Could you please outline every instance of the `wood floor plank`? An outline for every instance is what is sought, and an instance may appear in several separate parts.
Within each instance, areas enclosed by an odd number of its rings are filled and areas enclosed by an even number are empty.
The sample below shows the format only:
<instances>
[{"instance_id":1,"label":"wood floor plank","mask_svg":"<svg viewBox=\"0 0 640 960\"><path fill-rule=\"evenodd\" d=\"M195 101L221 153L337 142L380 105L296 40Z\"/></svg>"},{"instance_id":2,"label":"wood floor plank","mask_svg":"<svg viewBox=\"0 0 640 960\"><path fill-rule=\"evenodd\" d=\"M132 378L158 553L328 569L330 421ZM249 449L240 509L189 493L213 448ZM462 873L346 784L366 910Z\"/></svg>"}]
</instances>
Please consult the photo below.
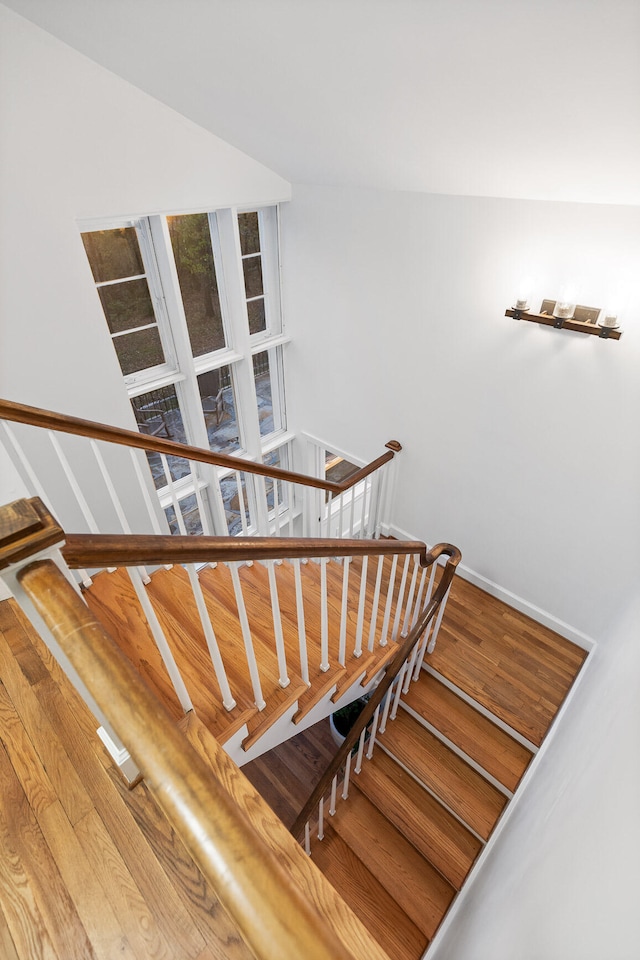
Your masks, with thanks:
<instances>
[{"instance_id":1,"label":"wood floor plank","mask_svg":"<svg viewBox=\"0 0 640 960\"><path fill-rule=\"evenodd\" d=\"M456 889L460 888L479 853L483 847L482 843L457 820L388 755L381 750L375 750L372 759L364 763L356 781L358 788L376 804L403 834L439 871Z\"/></svg>"},{"instance_id":2,"label":"wood floor plank","mask_svg":"<svg viewBox=\"0 0 640 960\"><path fill-rule=\"evenodd\" d=\"M19 960L19 956L12 936L7 923L2 907L2 897L0 897L0 956L5 960Z\"/></svg>"},{"instance_id":3,"label":"wood floor plank","mask_svg":"<svg viewBox=\"0 0 640 960\"><path fill-rule=\"evenodd\" d=\"M98 960L53 856L4 749L0 746L0 780L2 787L0 798L0 838L7 865L23 875L12 878L11 891L7 899L18 890L22 893L21 902L23 910L28 902L31 908L19 918L29 929L12 929L13 936L27 942L41 936L52 945L51 954L65 960Z\"/></svg>"},{"instance_id":4,"label":"wood floor plank","mask_svg":"<svg viewBox=\"0 0 640 960\"><path fill-rule=\"evenodd\" d=\"M393 960L419 960L428 944L428 940L406 915L398 903L381 885L328 823L323 841L315 841L312 845L312 858L327 878L369 930L373 936Z\"/></svg>"},{"instance_id":5,"label":"wood floor plank","mask_svg":"<svg viewBox=\"0 0 640 960\"><path fill-rule=\"evenodd\" d=\"M407 767L453 811L481 837L487 840L507 802L507 798L404 711L400 709L395 720L389 723L384 734L380 736L379 742Z\"/></svg>"},{"instance_id":6,"label":"wood floor plank","mask_svg":"<svg viewBox=\"0 0 640 960\"><path fill-rule=\"evenodd\" d=\"M3 744L22 787L32 808L36 814L57 799L56 792L46 771L33 745L17 715L13 704L3 684L0 681L0 740Z\"/></svg>"},{"instance_id":7,"label":"wood floor plank","mask_svg":"<svg viewBox=\"0 0 640 960\"><path fill-rule=\"evenodd\" d=\"M359 788L355 777L350 785L348 800L338 805L331 826L394 899L402 905L402 909L428 939L432 939L453 899L454 889L393 825Z\"/></svg>"},{"instance_id":8,"label":"wood floor plank","mask_svg":"<svg viewBox=\"0 0 640 960\"><path fill-rule=\"evenodd\" d=\"M513 793L533 757L532 753L459 697L431 675L424 673L418 683L412 683L408 692L401 700L414 710Z\"/></svg>"}]
</instances>

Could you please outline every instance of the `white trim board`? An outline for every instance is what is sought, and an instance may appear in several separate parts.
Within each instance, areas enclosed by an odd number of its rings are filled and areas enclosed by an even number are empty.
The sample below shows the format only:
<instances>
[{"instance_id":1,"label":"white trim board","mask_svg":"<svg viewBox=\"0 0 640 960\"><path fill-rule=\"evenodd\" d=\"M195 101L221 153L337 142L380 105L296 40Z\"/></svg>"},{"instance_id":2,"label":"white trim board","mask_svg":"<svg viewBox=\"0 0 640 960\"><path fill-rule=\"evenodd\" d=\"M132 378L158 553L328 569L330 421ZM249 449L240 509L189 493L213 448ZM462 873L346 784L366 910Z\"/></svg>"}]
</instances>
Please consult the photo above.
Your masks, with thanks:
<instances>
[{"instance_id":1,"label":"white trim board","mask_svg":"<svg viewBox=\"0 0 640 960\"><path fill-rule=\"evenodd\" d=\"M464 579L534 620L561 635L586 651L592 652L598 643L591 637L545 610L494 582L461 563L458 567L458 574ZM415 540L420 538L403 530L395 525L390 525L390 536L403 540Z\"/></svg>"}]
</instances>

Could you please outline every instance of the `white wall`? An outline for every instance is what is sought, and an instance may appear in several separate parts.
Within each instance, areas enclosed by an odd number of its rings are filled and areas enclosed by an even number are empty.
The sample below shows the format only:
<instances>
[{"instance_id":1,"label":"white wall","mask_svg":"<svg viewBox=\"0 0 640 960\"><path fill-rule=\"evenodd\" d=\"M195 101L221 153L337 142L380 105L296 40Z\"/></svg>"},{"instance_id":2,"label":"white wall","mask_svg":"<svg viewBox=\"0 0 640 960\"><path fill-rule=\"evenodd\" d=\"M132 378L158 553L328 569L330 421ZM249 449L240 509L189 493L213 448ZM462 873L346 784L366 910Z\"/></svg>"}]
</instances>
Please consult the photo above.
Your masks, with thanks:
<instances>
[{"instance_id":1,"label":"white wall","mask_svg":"<svg viewBox=\"0 0 640 960\"><path fill-rule=\"evenodd\" d=\"M326 436L364 456L376 455L390 437L403 443L396 524L430 542L449 539L461 547L466 565L587 633L599 637L637 581L640 451L636 439L640 425L640 287L634 284L640 255L640 209L299 187L284 215L285 310L290 334L288 401L296 426ZM504 318L524 273L536 276L536 298L557 296L564 277L581 281L580 303L601 306L613 295L626 297L621 341L611 342Z\"/></svg>"},{"instance_id":2,"label":"white wall","mask_svg":"<svg viewBox=\"0 0 640 960\"><path fill-rule=\"evenodd\" d=\"M288 400L297 424L370 458L392 437L402 442L396 524L431 542L446 538L461 546L466 565L595 638L599 644L588 673L532 783L436 954L437 960L629 960L640 953L634 901L640 884L638 806L640 771L637 748L640 603L635 600L640 570L638 556L640 288L634 286L640 254L640 209L325 189L296 186L284 219L285 304L291 335ZM556 297L565 278L582 280L580 303L601 306L614 294L626 297L621 341L610 342L504 318L523 274L536 275L536 298Z\"/></svg>"},{"instance_id":3,"label":"white wall","mask_svg":"<svg viewBox=\"0 0 640 960\"><path fill-rule=\"evenodd\" d=\"M77 218L198 210L286 198L290 191L287 183L261 165L0 5L0 126L4 148L0 176L0 394L11 399L73 414L134 427L133 417L121 384L121 376L80 238Z\"/></svg>"}]
</instances>

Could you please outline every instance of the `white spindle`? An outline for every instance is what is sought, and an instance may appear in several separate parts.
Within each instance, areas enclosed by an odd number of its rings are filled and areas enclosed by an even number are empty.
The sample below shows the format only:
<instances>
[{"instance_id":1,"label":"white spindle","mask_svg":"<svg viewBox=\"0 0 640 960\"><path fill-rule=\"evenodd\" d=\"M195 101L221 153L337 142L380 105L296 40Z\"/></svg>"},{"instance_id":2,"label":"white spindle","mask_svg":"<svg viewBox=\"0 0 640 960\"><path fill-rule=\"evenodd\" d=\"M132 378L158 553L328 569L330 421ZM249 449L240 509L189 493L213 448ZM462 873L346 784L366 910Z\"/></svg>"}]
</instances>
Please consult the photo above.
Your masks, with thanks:
<instances>
[{"instance_id":1,"label":"white spindle","mask_svg":"<svg viewBox=\"0 0 640 960\"><path fill-rule=\"evenodd\" d=\"M378 563L372 608L371 615L371 622L369 634L368 648L371 652L374 650L375 640L381 584L385 556L381 554L378 559Z\"/></svg>"},{"instance_id":2,"label":"white spindle","mask_svg":"<svg viewBox=\"0 0 640 960\"><path fill-rule=\"evenodd\" d=\"M293 563L296 595L296 605L301 676L306 685L310 687L310 681L308 663L303 595L300 565L300 560L296 558L291 562Z\"/></svg>"},{"instance_id":3,"label":"white spindle","mask_svg":"<svg viewBox=\"0 0 640 960\"><path fill-rule=\"evenodd\" d=\"M302 512L303 536L307 538L311 536L310 531L310 514L311 488L304 486L302 488Z\"/></svg>"},{"instance_id":4,"label":"white spindle","mask_svg":"<svg viewBox=\"0 0 640 960\"><path fill-rule=\"evenodd\" d=\"M341 493L339 496L339 522L338 537L343 539L344 535L344 513L345 493Z\"/></svg>"},{"instance_id":5,"label":"white spindle","mask_svg":"<svg viewBox=\"0 0 640 960\"><path fill-rule=\"evenodd\" d=\"M290 682L287 669L286 656L276 578L275 564L273 560L267 560L266 564L268 572L272 615L279 674L279 683L281 687L286 688Z\"/></svg>"},{"instance_id":6,"label":"white spindle","mask_svg":"<svg viewBox=\"0 0 640 960\"><path fill-rule=\"evenodd\" d=\"M372 487L371 498L367 528L367 538L377 538L379 533L378 528L378 520L381 476L379 468L372 478Z\"/></svg>"},{"instance_id":7,"label":"white spindle","mask_svg":"<svg viewBox=\"0 0 640 960\"><path fill-rule=\"evenodd\" d=\"M288 528L287 533L289 537L294 536L294 506L295 490L294 486L291 482L285 481L283 484L283 496L285 490L287 497L287 518Z\"/></svg>"},{"instance_id":8,"label":"white spindle","mask_svg":"<svg viewBox=\"0 0 640 960\"><path fill-rule=\"evenodd\" d=\"M373 717L373 721L369 741L367 753L367 759L371 759L373 754L378 726L378 723L380 711L380 705L378 705L375 710Z\"/></svg>"},{"instance_id":9,"label":"white spindle","mask_svg":"<svg viewBox=\"0 0 640 960\"><path fill-rule=\"evenodd\" d=\"M191 476L202 528L203 535L211 536L212 532L210 524L208 510L205 509L199 482L198 477L194 470L193 462L189 461L191 472Z\"/></svg>"},{"instance_id":10,"label":"white spindle","mask_svg":"<svg viewBox=\"0 0 640 960\"><path fill-rule=\"evenodd\" d=\"M332 510L333 496L332 492L328 492L326 496L326 528L324 536L327 538L331 538L331 528Z\"/></svg>"},{"instance_id":11,"label":"white spindle","mask_svg":"<svg viewBox=\"0 0 640 960\"><path fill-rule=\"evenodd\" d=\"M425 598L425 606L430 602L433 591L436 573L439 565L436 560L431 566L431 568L427 592Z\"/></svg>"},{"instance_id":12,"label":"white spindle","mask_svg":"<svg viewBox=\"0 0 640 960\"><path fill-rule=\"evenodd\" d=\"M386 646L388 639L389 624L393 605L393 600L396 574L398 559L398 554L393 554L392 564L387 591L384 616L380 641L380 646Z\"/></svg>"},{"instance_id":13,"label":"white spindle","mask_svg":"<svg viewBox=\"0 0 640 960\"><path fill-rule=\"evenodd\" d=\"M305 825L305 833L304 848L307 855L311 856L310 830L310 824L308 821Z\"/></svg>"},{"instance_id":14,"label":"white spindle","mask_svg":"<svg viewBox=\"0 0 640 960\"><path fill-rule=\"evenodd\" d=\"M318 840L322 841L324 838L324 800L322 797L319 802L318 819Z\"/></svg>"},{"instance_id":15,"label":"white spindle","mask_svg":"<svg viewBox=\"0 0 640 960\"><path fill-rule=\"evenodd\" d=\"M413 676L414 680L418 680L427 650L429 638L433 627L433 618L427 626L419 645L419 651L414 670Z\"/></svg>"},{"instance_id":16,"label":"white spindle","mask_svg":"<svg viewBox=\"0 0 640 960\"><path fill-rule=\"evenodd\" d=\"M418 593L415 604L410 629L413 630L417 624L418 618L423 608L422 599L427 577L428 567L422 568Z\"/></svg>"},{"instance_id":17,"label":"white spindle","mask_svg":"<svg viewBox=\"0 0 640 960\"><path fill-rule=\"evenodd\" d=\"M362 502L359 533L360 538L365 538L366 534L366 516L367 500L369 484L369 478L365 478L363 482L362 497Z\"/></svg>"},{"instance_id":18,"label":"white spindle","mask_svg":"<svg viewBox=\"0 0 640 960\"><path fill-rule=\"evenodd\" d=\"M139 461L138 450L130 449L130 454L134 468L152 526L154 533L160 535L162 531L154 505L149 492Z\"/></svg>"},{"instance_id":19,"label":"white spindle","mask_svg":"<svg viewBox=\"0 0 640 960\"><path fill-rule=\"evenodd\" d=\"M355 513L355 485L351 487L350 506L349 536L352 539L354 535Z\"/></svg>"},{"instance_id":20,"label":"white spindle","mask_svg":"<svg viewBox=\"0 0 640 960\"><path fill-rule=\"evenodd\" d=\"M427 650L429 654L433 653L437 639L450 591L449 587L440 605L434 628L432 634Z\"/></svg>"},{"instance_id":21,"label":"white spindle","mask_svg":"<svg viewBox=\"0 0 640 960\"><path fill-rule=\"evenodd\" d=\"M367 588L367 573L368 555L363 555L362 562L359 600L357 620L356 635L354 654L355 657L360 657L362 653L362 644L366 596Z\"/></svg>"},{"instance_id":22,"label":"white spindle","mask_svg":"<svg viewBox=\"0 0 640 960\"><path fill-rule=\"evenodd\" d=\"M123 507L101 453L95 440L91 439L90 444L97 462L110 498L115 510L122 529L123 533L127 534L131 534L131 529L125 514ZM151 581L145 566L138 566L137 568L144 584L148 584Z\"/></svg>"},{"instance_id":23,"label":"white spindle","mask_svg":"<svg viewBox=\"0 0 640 960\"><path fill-rule=\"evenodd\" d=\"M380 734L383 734L385 730L394 693L394 685L397 681L394 681L388 690L385 696L383 713L379 728Z\"/></svg>"},{"instance_id":24,"label":"white spindle","mask_svg":"<svg viewBox=\"0 0 640 960\"><path fill-rule=\"evenodd\" d=\"M343 560L343 576L341 606L341 612L338 659L340 665L344 667L346 660L346 637L348 617L348 593L349 571L352 558L346 557Z\"/></svg>"},{"instance_id":25,"label":"white spindle","mask_svg":"<svg viewBox=\"0 0 640 960\"><path fill-rule=\"evenodd\" d=\"M241 471L234 471L238 495L238 500L242 533L243 537L248 535L248 528L246 512L246 504L242 481L242 476Z\"/></svg>"},{"instance_id":26,"label":"white spindle","mask_svg":"<svg viewBox=\"0 0 640 960\"><path fill-rule=\"evenodd\" d=\"M321 584L321 659L320 668L322 672L327 672L330 667L329 659L328 614L327 566L328 562L328 558L322 558L320 562Z\"/></svg>"},{"instance_id":27,"label":"white spindle","mask_svg":"<svg viewBox=\"0 0 640 960\"><path fill-rule=\"evenodd\" d=\"M416 556L414 560L414 565L408 598L405 607L405 616L401 635L405 638L408 634L410 620L413 609L413 601L415 593L417 578L419 567L419 560Z\"/></svg>"},{"instance_id":28,"label":"white spindle","mask_svg":"<svg viewBox=\"0 0 640 960\"><path fill-rule=\"evenodd\" d=\"M407 694L409 690L413 673L415 668L420 644L416 643L413 648L411 655L408 661L408 666L405 675L403 689L403 693Z\"/></svg>"},{"instance_id":29,"label":"white spindle","mask_svg":"<svg viewBox=\"0 0 640 960\"><path fill-rule=\"evenodd\" d=\"M221 693L224 707L228 710L232 710L236 706L236 702L231 692L228 680L211 620L208 612L195 565L189 564L184 566L188 574L210 657Z\"/></svg>"},{"instance_id":30,"label":"white spindle","mask_svg":"<svg viewBox=\"0 0 640 960\"><path fill-rule=\"evenodd\" d=\"M396 610L392 633L392 638L396 641L398 638L399 625L403 607L409 564L410 562L410 555L406 555L402 575L397 601Z\"/></svg>"},{"instance_id":31,"label":"white spindle","mask_svg":"<svg viewBox=\"0 0 640 960\"><path fill-rule=\"evenodd\" d=\"M348 799L349 785L350 774L351 764L351 753L348 754L346 761L345 770L342 793L341 795L343 800Z\"/></svg>"},{"instance_id":32,"label":"white spindle","mask_svg":"<svg viewBox=\"0 0 640 960\"><path fill-rule=\"evenodd\" d=\"M256 658L239 576L237 563L230 563L229 568L231 573L234 590L245 650L255 703L258 710L263 710L266 705L262 692Z\"/></svg>"},{"instance_id":33,"label":"white spindle","mask_svg":"<svg viewBox=\"0 0 640 960\"><path fill-rule=\"evenodd\" d=\"M337 775L332 779L331 794L329 812L330 816L334 816L336 811L337 787L338 778Z\"/></svg>"},{"instance_id":34,"label":"white spindle","mask_svg":"<svg viewBox=\"0 0 640 960\"><path fill-rule=\"evenodd\" d=\"M365 743L366 737L366 726L362 731L359 740L358 750L357 754L356 763L354 769L354 774L359 774L361 770Z\"/></svg>"},{"instance_id":35,"label":"white spindle","mask_svg":"<svg viewBox=\"0 0 640 960\"><path fill-rule=\"evenodd\" d=\"M160 454L161 461L167 485L169 489L177 524L181 535L186 535L187 532L179 502L175 491L174 484L170 471L167 458L165 454Z\"/></svg>"},{"instance_id":36,"label":"white spindle","mask_svg":"<svg viewBox=\"0 0 640 960\"><path fill-rule=\"evenodd\" d=\"M391 719L394 720L397 713L405 672L407 665L406 660L398 674L398 675L391 713Z\"/></svg>"},{"instance_id":37,"label":"white spindle","mask_svg":"<svg viewBox=\"0 0 640 960\"><path fill-rule=\"evenodd\" d=\"M193 709L193 706L185 685L149 597L136 568L126 568L152 634L154 640L162 658L177 696L185 713Z\"/></svg>"}]
</instances>

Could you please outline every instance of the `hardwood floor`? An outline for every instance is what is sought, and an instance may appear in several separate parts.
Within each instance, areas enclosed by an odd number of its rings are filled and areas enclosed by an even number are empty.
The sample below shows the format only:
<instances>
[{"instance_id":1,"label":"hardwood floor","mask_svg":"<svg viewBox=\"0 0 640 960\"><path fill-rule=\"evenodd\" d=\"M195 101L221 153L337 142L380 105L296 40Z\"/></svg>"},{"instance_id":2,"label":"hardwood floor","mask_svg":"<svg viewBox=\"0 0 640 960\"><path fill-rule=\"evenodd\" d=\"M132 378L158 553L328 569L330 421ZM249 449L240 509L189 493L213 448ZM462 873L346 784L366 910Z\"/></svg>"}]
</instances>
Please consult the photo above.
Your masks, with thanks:
<instances>
[{"instance_id":1,"label":"hardwood floor","mask_svg":"<svg viewBox=\"0 0 640 960\"><path fill-rule=\"evenodd\" d=\"M181 843L163 817L143 783L130 793L95 735L93 719L38 639L26 628L12 600L0 603L0 956L8 960L164 960L250 960L251 955Z\"/></svg>"}]
</instances>

